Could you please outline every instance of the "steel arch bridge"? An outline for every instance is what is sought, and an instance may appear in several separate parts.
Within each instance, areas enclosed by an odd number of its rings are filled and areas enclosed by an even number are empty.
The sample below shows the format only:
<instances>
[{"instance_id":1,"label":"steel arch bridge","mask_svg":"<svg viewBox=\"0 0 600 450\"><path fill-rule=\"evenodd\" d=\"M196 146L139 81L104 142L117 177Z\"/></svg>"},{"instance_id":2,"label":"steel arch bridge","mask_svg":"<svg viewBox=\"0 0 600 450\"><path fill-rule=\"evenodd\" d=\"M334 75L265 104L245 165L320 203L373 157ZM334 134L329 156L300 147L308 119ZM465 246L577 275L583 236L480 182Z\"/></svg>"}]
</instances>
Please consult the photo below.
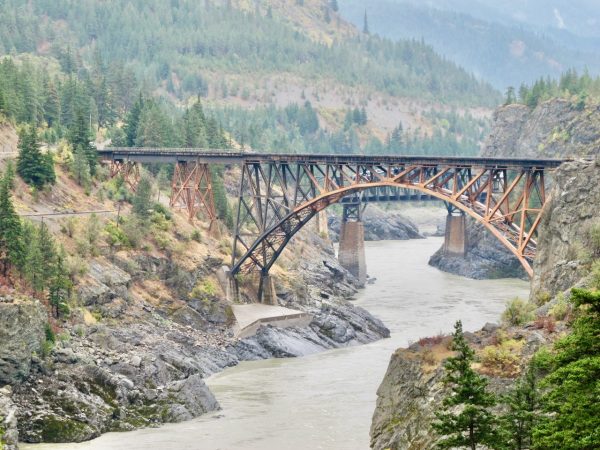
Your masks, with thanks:
<instances>
[{"instance_id":1,"label":"steel arch bridge","mask_svg":"<svg viewBox=\"0 0 600 450\"><path fill-rule=\"evenodd\" d=\"M240 165L242 169L233 242L232 274L259 272L265 277L293 236L319 212L349 196L365 192L367 197L386 197L390 199L415 199L415 193L440 199L480 223L514 254L531 277L536 249L535 235L547 200L546 192L547 174L566 160L555 159L531 159L389 156L263 154L194 149L115 148L100 151L101 158L111 164L111 175L122 174L134 188L138 177L137 165L141 163L175 163L171 205L180 204L188 209L191 218L200 210L204 210L211 221L216 219L209 166L213 164Z\"/></svg>"}]
</instances>

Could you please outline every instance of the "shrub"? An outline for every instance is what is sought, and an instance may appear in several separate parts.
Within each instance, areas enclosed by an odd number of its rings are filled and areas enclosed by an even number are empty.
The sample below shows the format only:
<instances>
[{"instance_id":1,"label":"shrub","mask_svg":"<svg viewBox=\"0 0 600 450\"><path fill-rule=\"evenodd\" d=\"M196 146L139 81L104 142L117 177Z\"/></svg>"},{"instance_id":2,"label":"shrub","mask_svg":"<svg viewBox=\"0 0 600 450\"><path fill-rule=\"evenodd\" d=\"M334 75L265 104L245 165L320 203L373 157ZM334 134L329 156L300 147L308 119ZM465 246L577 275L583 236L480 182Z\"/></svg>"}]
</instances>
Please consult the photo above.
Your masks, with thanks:
<instances>
[{"instance_id":1,"label":"shrub","mask_svg":"<svg viewBox=\"0 0 600 450\"><path fill-rule=\"evenodd\" d=\"M557 300L556 302L549 311L549 315L553 317L556 320L564 320L567 316L570 311L570 304L566 299L563 293L559 293L557 296Z\"/></svg>"},{"instance_id":2,"label":"shrub","mask_svg":"<svg viewBox=\"0 0 600 450\"><path fill-rule=\"evenodd\" d=\"M209 279L205 279L201 284L197 284L192 290L189 295L190 298L204 299L209 297L213 297L217 294L217 289L214 283Z\"/></svg>"},{"instance_id":3,"label":"shrub","mask_svg":"<svg viewBox=\"0 0 600 450\"><path fill-rule=\"evenodd\" d=\"M600 224L593 224L589 231L589 236L590 240L591 248L595 255L599 256L600 254Z\"/></svg>"},{"instance_id":4,"label":"shrub","mask_svg":"<svg viewBox=\"0 0 600 450\"><path fill-rule=\"evenodd\" d=\"M503 343L496 346L486 346L480 353L480 360L483 367L490 370L491 372L507 376L513 376L517 375L519 371L520 355L520 350L522 346L522 343L512 339L503 342Z\"/></svg>"},{"instance_id":5,"label":"shrub","mask_svg":"<svg viewBox=\"0 0 600 450\"><path fill-rule=\"evenodd\" d=\"M508 302L505 310L502 315L502 320L507 324L513 326L521 325L534 319L533 313L534 305L517 297Z\"/></svg>"},{"instance_id":6,"label":"shrub","mask_svg":"<svg viewBox=\"0 0 600 450\"><path fill-rule=\"evenodd\" d=\"M600 290L600 259L595 261L592 265L590 279L590 287L597 290Z\"/></svg>"},{"instance_id":7,"label":"shrub","mask_svg":"<svg viewBox=\"0 0 600 450\"><path fill-rule=\"evenodd\" d=\"M191 234L190 238L195 241L199 243L203 242L202 241L202 238L200 230L196 229L195 228Z\"/></svg>"},{"instance_id":8,"label":"shrub","mask_svg":"<svg viewBox=\"0 0 600 450\"><path fill-rule=\"evenodd\" d=\"M127 236L123 230L114 222L110 222L106 224L104 229L105 239L108 245L112 248L116 247L123 248L128 248L132 246Z\"/></svg>"},{"instance_id":9,"label":"shrub","mask_svg":"<svg viewBox=\"0 0 600 450\"><path fill-rule=\"evenodd\" d=\"M551 300L551 295L548 291L544 291L538 293L535 298L535 304L538 306L542 306L547 303Z\"/></svg>"},{"instance_id":10,"label":"shrub","mask_svg":"<svg viewBox=\"0 0 600 450\"><path fill-rule=\"evenodd\" d=\"M431 347L439 344L443 341L445 337L444 335L440 333L440 334L433 336L420 338L418 342L418 345L424 347Z\"/></svg>"}]
</instances>

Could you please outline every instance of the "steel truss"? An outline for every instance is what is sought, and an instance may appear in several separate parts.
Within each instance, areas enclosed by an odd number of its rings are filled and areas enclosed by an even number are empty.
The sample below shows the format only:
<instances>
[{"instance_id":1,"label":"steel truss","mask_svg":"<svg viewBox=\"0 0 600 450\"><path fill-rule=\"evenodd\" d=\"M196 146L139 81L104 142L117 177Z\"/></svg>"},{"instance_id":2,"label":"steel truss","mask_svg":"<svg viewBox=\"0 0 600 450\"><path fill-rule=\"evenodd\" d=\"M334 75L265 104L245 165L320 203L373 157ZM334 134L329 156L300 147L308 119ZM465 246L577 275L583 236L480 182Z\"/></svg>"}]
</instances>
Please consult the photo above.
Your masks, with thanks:
<instances>
[{"instance_id":1,"label":"steel truss","mask_svg":"<svg viewBox=\"0 0 600 450\"><path fill-rule=\"evenodd\" d=\"M265 276L293 236L318 212L348 196L356 196L362 192L383 192L391 197L398 195L410 197L407 191L418 191L418 198L432 197L446 202L451 211L458 210L474 218L496 236L519 260L531 277L532 273L531 264L536 252L535 235L546 203L545 168L535 166L455 164L442 160L438 163L384 162L379 163L299 162L290 163L283 161L247 162L243 163L233 249L232 274L248 273L258 270Z\"/></svg>"},{"instance_id":2,"label":"steel truss","mask_svg":"<svg viewBox=\"0 0 600 450\"><path fill-rule=\"evenodd\" d=\"M109 165L110 177L113 178L117 176L121 176L130 189L135 192L137 189L138 184L140 180L140 174L139 165L137 162L129 160L111 160Z\"/></svg>"},{"instance_id":3,"label":"steel truss","mask_svg":"<svg viewBox=\"0 0 600 450\"><path fill-rule=\"evenodd\" d=\"M203 211L212 225L217 218L213 193L211 172L208 164L195 161L183 161L175 164L174 172L172 182L172 190L170 200L170 206L187 209L189 220L193 221L199 212Z\"/></svg>"}]
</instances>

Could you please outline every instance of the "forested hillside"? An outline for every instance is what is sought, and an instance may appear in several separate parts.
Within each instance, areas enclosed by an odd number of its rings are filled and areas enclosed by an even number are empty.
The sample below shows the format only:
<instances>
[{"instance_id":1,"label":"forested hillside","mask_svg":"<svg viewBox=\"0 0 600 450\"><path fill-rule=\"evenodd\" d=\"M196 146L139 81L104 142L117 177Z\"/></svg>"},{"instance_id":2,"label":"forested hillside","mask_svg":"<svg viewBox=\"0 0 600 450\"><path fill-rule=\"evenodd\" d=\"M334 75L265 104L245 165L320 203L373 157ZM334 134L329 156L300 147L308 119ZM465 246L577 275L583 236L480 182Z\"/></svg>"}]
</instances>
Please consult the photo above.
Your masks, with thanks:
<instances>
[{"instance_id":1,"label":"forested hillside","mask_svg":"<svg viewBox=\"0 0 600 450\"><path fill-rule=\"evenodd\" d=\"M513 2L505 7L482 2L449 1L445 2L418 2L407 0L340 0L339 4L342 15L361 27L366 9L370 31L392 39L422 38L438 52L494 84L499 89L534 81L541 76L555 76L572 67L581 71L586 67L595 74L599 72L600 41L593 37L575 35L579 25L587 24L576 7L567 8L578 18L578 22L570 22L571 28L542 28L529 2ZM537 9L542 15L550 16L556 21L551 7L539 5Z\"/></svg>"},{"instance_id":2,"label":"forested hillside","mask_svg":"<svg viewBox=\"0 0 600 450\"><path fill-rule=\"evenodd\" d=\"M437 54L427 44L416 40L393 42L369 34L351 26L338 15L336 3L325 0L307 0L290 5L281 1L258 2L210 1L197 2L127 1L108 2L60 0L56 1L36 0L24 4L16 0L4 0L0 12L0 53L12 56L3 65L14 66L0 81L11 116L19 122L33 123L42 128L42 138L52 144L65 134L60 127L70 125L74 117L74 103L100 134L98 140L122 144L126 117L141 93L153 106L144 119L154 123L152 139L126 139L129 145L181 145L186 139L172 126L199 97L210 116L215 115L227 133L241 146L267 151L372 152L402 151L409 153L474 154L486 130L491 107L502 101L497 91ZM307 127L300 116L307 112L311 122ZM211 123L212 130L220 128L218 123ZM458 128L451 122L463 122ZM32 105L24 112L23 104Z\"/></svg>"}]
</instances>

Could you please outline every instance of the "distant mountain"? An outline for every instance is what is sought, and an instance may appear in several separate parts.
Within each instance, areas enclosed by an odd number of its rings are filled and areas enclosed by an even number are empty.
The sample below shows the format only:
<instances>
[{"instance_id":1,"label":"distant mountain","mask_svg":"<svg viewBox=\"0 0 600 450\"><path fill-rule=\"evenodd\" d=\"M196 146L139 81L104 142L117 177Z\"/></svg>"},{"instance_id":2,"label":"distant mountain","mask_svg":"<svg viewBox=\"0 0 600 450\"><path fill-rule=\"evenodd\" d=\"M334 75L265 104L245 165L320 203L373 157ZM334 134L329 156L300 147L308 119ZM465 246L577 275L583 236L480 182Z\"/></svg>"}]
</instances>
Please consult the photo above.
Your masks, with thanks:
<instances>
[{"instance_id":1,"label":"distant mountain","mask_svg":"<svg viewBox=\"0 0 600 450\"><path fill-rule=\"evenodd\" d=\"M503 0L496 2L489 0L446 0L418 2L414 0L339 0L341 15L357 25L362 25L366 9L371 32L394 39L421 38L439 52L503 90L508 86L518 86L522 83L529 83L542 76L556 77L569 68L575 68L582 72L587 67L593 74L600 73L600 39L593 36L593 27L571 25L585 34L578 35L571 32L566 23L595 22L594 12L600 9L585 0L580 3L589 6L590 15L586 21L578 10L565 1L555 1L557 13L565 22L561 28L556 16L553 23L547 15L555 13L553 9L548 10L547 2L537 1L524 2L513 0ZM540 14L535 15L535 4Z\"/></svg>"}]
</instances>

